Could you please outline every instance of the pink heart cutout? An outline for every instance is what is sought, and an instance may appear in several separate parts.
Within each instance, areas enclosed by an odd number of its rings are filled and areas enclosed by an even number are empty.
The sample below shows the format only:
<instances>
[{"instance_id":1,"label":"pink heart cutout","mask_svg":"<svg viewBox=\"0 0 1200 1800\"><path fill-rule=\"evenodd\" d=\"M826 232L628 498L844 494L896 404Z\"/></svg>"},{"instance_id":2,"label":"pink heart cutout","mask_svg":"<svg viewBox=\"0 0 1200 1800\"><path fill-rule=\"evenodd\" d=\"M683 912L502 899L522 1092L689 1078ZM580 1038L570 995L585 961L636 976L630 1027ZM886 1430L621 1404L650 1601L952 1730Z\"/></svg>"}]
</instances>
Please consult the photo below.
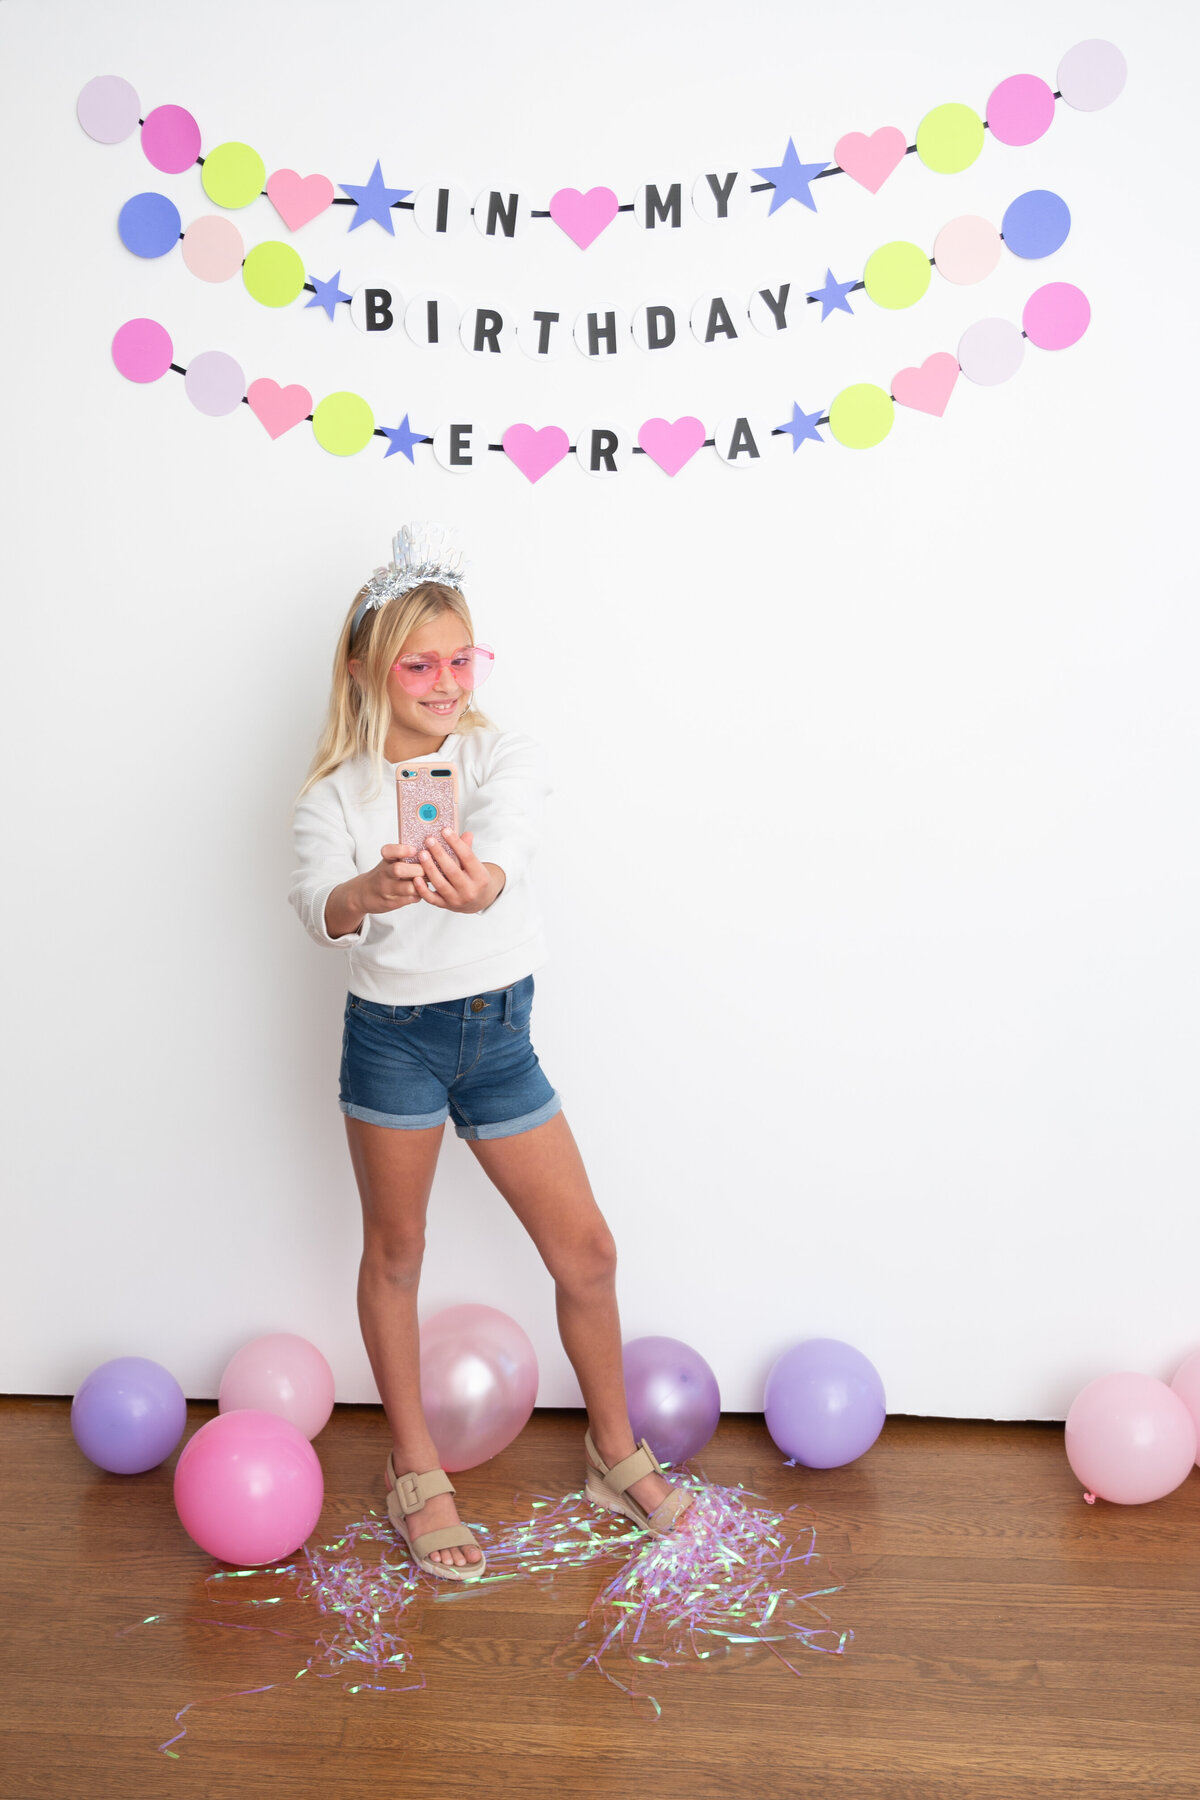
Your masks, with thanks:
<instances>
[{"instance_id":1,"label":"pink heart cutout","mask_svg":"<svg viewBox=\"0 0 1200 1800\"><path fill-rule=\"evenodd\" d=\"M271 378L258 378L249 385L246 397L250 408L274 440L305 419L312 409L311 395L302 385L295 384L282 388Z\"/></svg>"},{"instance_id":2,"label":"pink heart cutout","mask_svg":"<svg viewBox=\"0 0 1200 1800\"><path fill-rule=\"evenodd\" d=\"M570 447L568 434L560 427L551 425L536 430L524 422L509 427L503 434L502 446L505 453L531 482L536 482L568 454Z\"/></svg>"},{"instance_id":3,"label":"pink heart cutout","mask_svg":"<svg viewBox=\"0 0 1200 1800\"><path fill-rule=\"evenodd\" d=\"M875 194L906 155L907 145L904 132L895 127L878 128L869 136L855 131L844 135L835 144L835 158L839 166L857 182Z\"/></svg>"},{"instance_id":4,"label":"pink heart cutout","mask_svg":"<svg viewBox=\"0 0 1200 1800\"><path fill-rule=\"evenodd\" d=\"M335 196L333 183L325 175L315 174L305 177L290 169L274 171L266 181L266 193L289 230L295 232L331 205Z\"/></svg>"},{"instance_id":5,"label":"pink heart cutout","mask_svg":"<svg viewBox=\"0 0 1200 1800\"><path fill-rule=\"evenodd\" d=\"M918 367L912 366L902 369L893 377L892 396L896 403L942 417L959 373L958 359L949 352L933 353Z\"/></svg>"},{"instance_id":6,"label":"pink heart cutout","mask_svg":"<svg viewBox=\"0 0 1200 1800\"><path fill-rule=\"evenodd\" d=\"M705 427L699 419L689 415L670 422L660 417L653 418L643 423L638 434L638 445L669 475L675 475L705 443Z\"/></svg>"},{"instance_id":7,"label":"pink heart cutout","mask_svg":"<svg viewBox=\"0 0 1200 1800\"><path fill-rule=\"evenodd\" d=\"M608 187L594 187L585 194L574 188L565 188L557 191L550 200L549 209L552 219L582 249L586 249L612 221L620 208L616 194Z\"/></svg>"}]
</instances>

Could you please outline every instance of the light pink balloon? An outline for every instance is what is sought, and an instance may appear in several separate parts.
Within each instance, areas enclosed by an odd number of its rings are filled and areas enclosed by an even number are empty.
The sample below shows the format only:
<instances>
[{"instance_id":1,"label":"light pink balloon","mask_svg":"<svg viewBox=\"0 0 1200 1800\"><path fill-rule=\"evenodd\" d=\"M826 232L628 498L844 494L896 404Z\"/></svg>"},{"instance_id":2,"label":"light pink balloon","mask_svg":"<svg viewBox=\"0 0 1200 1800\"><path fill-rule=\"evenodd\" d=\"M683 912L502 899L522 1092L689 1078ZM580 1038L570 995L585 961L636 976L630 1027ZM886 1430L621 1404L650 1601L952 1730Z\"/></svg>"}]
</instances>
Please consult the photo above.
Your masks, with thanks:
<instances>
[{"instance_id":1,"label":"light pink balloon","mask_svg":"<svg viewBox=\"0 0 1200 1800\"><path fill-rule=\"evenodd\" d=\"M290 1555L306 1541L319 1520L324 1495L321 1465L310 1443L293 1424L271 1413L246 1410L227 1412L207 1422L190 1439L179 1457L174 1478L174 1500L183 1528L200 1547L219 1560L239 1566L258 1566Z\"/></svg>"},{"instance_id":2,"label":"light pink balloon","mask_svg":"<svg viewBox=\"0 0 1200 1800\"><path fill-rule=\"evenodd\" d=\"M218 1403L221 1414L243 1409L257 1409L287 1419L311 1441L327 1423L334 1405L334 1376L321 1351L305 1338L287 1332L258 1337L245 1345L229 1360L220 1382Z\"/></svg>"},{"instance_id":3,"label":"light pink balloon","mask_svg":"<svg viewBox=\"0 0 1200 1800\"><path fill-rule=\"evenodd\" d=\"M1171 1389L1183 1402L1189 1411L1200 1438L1200 1348L1185 1359L1176 1372L1170 1384ZM1200 1464L1200 1448L1196 1460Z\"/></svg>"},{"instance_id":4,"label":"light pink balloon","mask_svg":"<svg viewBox=\"0 0 1200 1800\"><path fill-rule=\"evenodd\" d=\"M1180 1485L1189 1473L1197 1454L1197 1428L1184 1401L1163 1382L1142 1373L1120 1372L1101 1376L1084 1387L1072 1403L1066 1419L1065 1448L1071 1468L1087 1490L1107 1500L1122 1504L1141 1504L1164 1497Z\"/></svg>"},{"instance_id":5,"label":"light pink balloon","mask_svg":"<svg viewBox=\"0 0 1200 1800\"><path fill-rule=\"evenodd\" d=\"M485 1305L463 1304L443 1310L420 1324L420 1380L423 1409L443 1468L449 1471L468 1469L496 1455L516 1438L531 1415L538 1388L538 1365L533 1345L522 1328L509 1315Z\"/></svg>"}]
</instances>

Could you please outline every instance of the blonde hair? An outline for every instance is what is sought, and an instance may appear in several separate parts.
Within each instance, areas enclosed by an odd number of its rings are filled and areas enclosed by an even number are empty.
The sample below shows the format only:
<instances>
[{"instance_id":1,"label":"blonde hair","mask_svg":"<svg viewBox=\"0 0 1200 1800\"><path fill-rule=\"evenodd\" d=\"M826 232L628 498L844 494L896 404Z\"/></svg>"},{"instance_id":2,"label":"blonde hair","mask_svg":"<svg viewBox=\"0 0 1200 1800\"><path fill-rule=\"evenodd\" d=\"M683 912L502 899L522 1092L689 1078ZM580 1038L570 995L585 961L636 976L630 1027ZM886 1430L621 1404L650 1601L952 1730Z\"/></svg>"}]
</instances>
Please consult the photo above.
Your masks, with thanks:
<instances>
[{"instance_id":1,"label":"blonde hair","mask_svg":"<svg viewBox=\"0 0 1200 1800\"><path fill-rule=\"evenodd\" d=\"M428 581L364 614L356 633L352 631L354 616L366 595L365 587L359 590L349 608L335 648L331 694L326 721L305 782L297 798L349 759L364 754L371 759L382 787L385 742L393 719L387 688L388 675L410 635L448 610L462 621L467 642L474 643L473 623L465 599L458 589ZM475 706L473 696L454 728L457 733L492 728L492 722ZM360 680L356 681L349 668L351 656L360 663Z\"/></svg>"}]
</instances>

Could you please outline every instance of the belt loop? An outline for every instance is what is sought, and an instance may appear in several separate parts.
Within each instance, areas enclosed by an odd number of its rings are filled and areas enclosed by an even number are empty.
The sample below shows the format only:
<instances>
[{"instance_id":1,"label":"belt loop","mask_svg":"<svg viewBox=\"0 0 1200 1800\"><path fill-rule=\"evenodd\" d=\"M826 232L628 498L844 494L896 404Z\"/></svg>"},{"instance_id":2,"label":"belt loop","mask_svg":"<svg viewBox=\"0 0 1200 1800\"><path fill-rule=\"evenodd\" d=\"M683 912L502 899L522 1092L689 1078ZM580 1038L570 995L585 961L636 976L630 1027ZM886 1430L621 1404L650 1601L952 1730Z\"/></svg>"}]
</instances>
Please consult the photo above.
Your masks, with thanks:
<instances>
[{"instance_id":1,"label":"belt loop","mask_svg":"<svg viewBox=\"0 0 1200 1800\"><path fill-rule=\"evenodd\" d=\"M504 1015L504 1025L511 1025L513 1000L516 984L514 983L508 986L505 992Z\"/></svg>"}]
</instances>

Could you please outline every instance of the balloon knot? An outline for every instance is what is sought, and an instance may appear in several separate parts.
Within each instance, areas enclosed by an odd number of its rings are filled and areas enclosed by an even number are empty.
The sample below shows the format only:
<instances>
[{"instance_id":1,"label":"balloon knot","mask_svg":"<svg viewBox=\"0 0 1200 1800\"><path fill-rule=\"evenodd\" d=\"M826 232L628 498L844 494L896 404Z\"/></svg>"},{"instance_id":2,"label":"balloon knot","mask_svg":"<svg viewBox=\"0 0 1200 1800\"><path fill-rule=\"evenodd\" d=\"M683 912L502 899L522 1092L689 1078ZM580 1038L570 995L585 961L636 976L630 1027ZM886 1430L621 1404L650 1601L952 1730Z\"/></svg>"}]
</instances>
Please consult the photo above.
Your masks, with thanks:
<instances>
[{"instance_id":1,"label":"balloon knot","mask_svg":"<svg viewBox=\"0 0 1200 1800\"><path fill-rule=\"evenodd\" d=\"M1090 1505L1094 1505L1097 1496L1093 1493L1085 1492L1083 1496L1086 1503Z\"/></svg>"}]
</instances>

